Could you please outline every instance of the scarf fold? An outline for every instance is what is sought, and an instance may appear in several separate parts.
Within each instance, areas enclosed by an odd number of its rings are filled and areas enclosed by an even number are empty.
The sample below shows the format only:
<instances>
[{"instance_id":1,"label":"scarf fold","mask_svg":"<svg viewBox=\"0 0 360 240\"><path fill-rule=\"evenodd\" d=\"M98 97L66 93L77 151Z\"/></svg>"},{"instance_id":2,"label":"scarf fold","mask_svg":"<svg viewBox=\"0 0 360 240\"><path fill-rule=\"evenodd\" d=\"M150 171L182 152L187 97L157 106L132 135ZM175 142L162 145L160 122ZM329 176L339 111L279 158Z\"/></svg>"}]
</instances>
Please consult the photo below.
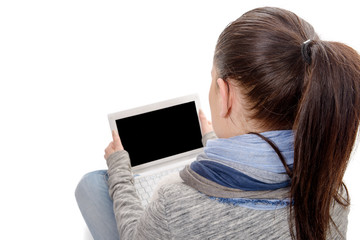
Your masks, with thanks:
<instances>
[{"instance_id":1,"label":"scarf fold","mask_svg":"<svg viewBox=\"0 0 360 240\"><path fill-rule=\"evenodd\" d=\"M208 140L203 154L200 154L197 159L188 167L183 170L180 174L185 183L206 194L212 196L220 197L241 196L247 191L253 192L260 191L267 192L283 190L288 191L291 181L287 175L285 169L276 153L269 144L258 136L251 134L247 134L225 139L216 139ZM284 156L289 167L292 168L294 152L293 151L294 135L292 130L283 130L279 131L272 131L261 133L264 136L274 142ZM214 195L215 189L222 193ZM237 194L230 194L231 191ZM284 196L284 191L280 195Z\"/></svg>"},{"instance_id":2,"label":"scarf fold","mask_svg":"<svg viewBox=\"0 0 360 240\"><path fill-rule=\"evenodd\" d=\"M221 161L225 163L233 163L253 167L258 169L276 173L285 173L286 171L278 156L272 147L265 141L258 136L253 134L245 134L221 140L221 138L208 140L204 151L205 155L210 159ZM265 137L271 140L277 146L284 157L288 166L292 167L294 156L294 134L292 130L281 130L277 131L271 131L260 133Z\"/></svg>"},{"instance_id":3,"label":"scarf fold","mask_svg":"<svg viewBox=\"0 0 360 240\"><path fill-rule=\"evenodd\" d=\"M285 181L277 183L266 183L251 177L235 169L219 163L217 162L203 160L201 161L196 161L191 164L190 167L193 171L205 178L213 181L223 186L230 188L238 189L246 191L256 191L275 190L281 188L288 187L290 184L290 180Z\"/></svg>"},{"instance_id":4,"label":"scarf fold","mask_svg":"<svg viewBox=\"0 0 360 240\"><path fill-rule=\"evenodd\" d=\"M226 198L237 199L241 198L252 199L277 199L281 200L289 197L289 188L281 188L276 190L260 191L244 191L237 189L225 187L203 177L190 169L190 166L188 165L180 172L180 176L184 182L186 184L197 190L202 193L212 197L219 198Z\"/></svg>"}]
</instances>

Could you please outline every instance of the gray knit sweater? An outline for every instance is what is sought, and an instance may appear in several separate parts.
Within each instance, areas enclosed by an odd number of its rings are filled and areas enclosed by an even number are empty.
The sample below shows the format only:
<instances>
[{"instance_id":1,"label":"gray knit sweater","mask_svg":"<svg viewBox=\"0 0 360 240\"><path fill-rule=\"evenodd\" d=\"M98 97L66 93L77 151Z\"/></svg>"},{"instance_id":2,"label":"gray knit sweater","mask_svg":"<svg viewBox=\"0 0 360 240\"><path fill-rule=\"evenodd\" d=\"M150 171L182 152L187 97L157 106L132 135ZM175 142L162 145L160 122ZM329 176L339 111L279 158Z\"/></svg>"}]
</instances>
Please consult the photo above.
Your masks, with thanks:
<instances>
[{"instance_id":1,"label":"gray knit sweater","mask_svg":"<svg viewBox=\"0 0 360 240\"><path fill-rule=\"evenodd\" d=\"M288 219L289 207L281 208L274 210L257 210L221 202L204 194L181 182L162 186L158 192L158 197L144 209L143 208L133 185L133 177L131 172L129 155L126 151L114 152L107 160L109 179L109 193L114 202L114 209L118 230L122 239L216 239L290 239ZM342 239L346 237L348 209L335 203L331 215L339 231L332 225L328 234L328 239Z\"/></svg>"}]
</instances>

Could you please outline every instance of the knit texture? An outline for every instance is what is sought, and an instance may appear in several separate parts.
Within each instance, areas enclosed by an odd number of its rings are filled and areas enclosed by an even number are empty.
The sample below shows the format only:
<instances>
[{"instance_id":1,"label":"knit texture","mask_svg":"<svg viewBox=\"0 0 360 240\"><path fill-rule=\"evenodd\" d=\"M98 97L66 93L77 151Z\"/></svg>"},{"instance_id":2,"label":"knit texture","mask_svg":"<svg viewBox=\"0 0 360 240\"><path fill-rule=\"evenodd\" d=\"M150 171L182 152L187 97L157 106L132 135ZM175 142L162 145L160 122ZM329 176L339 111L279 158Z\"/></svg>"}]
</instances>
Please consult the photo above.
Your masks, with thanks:
<instances>
[{"instance_id":1,"label":"knit texture","mask_svg":"<svg viewBox=\"0 0 360 240\"><path fill-rule=\"evenodd\" d=\"M158 198L149 204L144 210L134 188L129 156L126 151L114 152L107 160L109 179L109 193L114 202L114 210L118 229L121 239L232 239L290 239L288 217L290 204L286 208L281 205L276 210L262 210L243 207L231 202L220 201L214 197L210 197L182 183L176 183L162 186L158 192ZM347 220L349 208L345 208L334 202L331 215L339 231L332 225L328 234L328 239L341 239L346 236ZM261 201L256 204L274 204L271 202Z\"/></svg>"}]
</instances>

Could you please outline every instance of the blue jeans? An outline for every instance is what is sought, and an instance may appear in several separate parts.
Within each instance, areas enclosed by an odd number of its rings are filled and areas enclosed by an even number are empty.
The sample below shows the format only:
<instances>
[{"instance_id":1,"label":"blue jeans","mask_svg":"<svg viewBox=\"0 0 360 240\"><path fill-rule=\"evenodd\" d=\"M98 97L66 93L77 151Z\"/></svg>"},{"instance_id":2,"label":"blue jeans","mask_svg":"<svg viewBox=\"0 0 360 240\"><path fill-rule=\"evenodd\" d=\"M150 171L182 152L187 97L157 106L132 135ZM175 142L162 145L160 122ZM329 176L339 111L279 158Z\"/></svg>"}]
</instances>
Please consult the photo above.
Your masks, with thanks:
<instances>
[{"instance_id":1,"label":"blue jeans","mask_svg":"<svg viewBox=\"0 0 360 240\"><path fill-rule=\"evenodd\" d=\"M113 207L113 202L109 195L108 186L108 177L106 169L87 173L80 181L76 189L75 194L76 199L81 212L84 219L94 239L95 240L112 240L119 239Z\"/></svg>"}]
</instances>

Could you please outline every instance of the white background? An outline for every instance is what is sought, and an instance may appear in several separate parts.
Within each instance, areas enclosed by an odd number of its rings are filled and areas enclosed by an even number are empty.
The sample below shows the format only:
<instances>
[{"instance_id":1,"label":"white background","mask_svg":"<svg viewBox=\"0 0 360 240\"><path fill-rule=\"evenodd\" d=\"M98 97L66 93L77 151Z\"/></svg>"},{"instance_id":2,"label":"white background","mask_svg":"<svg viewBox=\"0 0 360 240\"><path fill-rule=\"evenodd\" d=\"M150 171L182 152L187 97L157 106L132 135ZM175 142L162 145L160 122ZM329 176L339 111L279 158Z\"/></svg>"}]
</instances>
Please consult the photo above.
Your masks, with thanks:
<instances>
[{"instance_id":1,"label":"white background","mask_svg":"<svg viewBox=\"0 0 360 240\"><path fill-rule=\"evenodd\" d=\"M1 165L0 182L1 186L0 211L1 224L0 239L89 239L85 224L75 203L74 192L77 183L85 172L107 168L102 153L111 139L107 117L108 113L197 92L200 96L205 112L209 117L208 92L214 47L218 36L225 26L246 11L259 6L277 6L291 10L311 23L323 39L341 41L360 51L360 37L358 29L360 18L358 3L354 1L252 1L101 1L97 0L27 1L8 0L0 2L0 122L0 153ZM360 230L357 226L360 212L360 191L356 184L360 181L359 150L350 163L345 177L352 199L348 230L348 239L357 239L360 235Z\"/></svg>"}]
</instances>

